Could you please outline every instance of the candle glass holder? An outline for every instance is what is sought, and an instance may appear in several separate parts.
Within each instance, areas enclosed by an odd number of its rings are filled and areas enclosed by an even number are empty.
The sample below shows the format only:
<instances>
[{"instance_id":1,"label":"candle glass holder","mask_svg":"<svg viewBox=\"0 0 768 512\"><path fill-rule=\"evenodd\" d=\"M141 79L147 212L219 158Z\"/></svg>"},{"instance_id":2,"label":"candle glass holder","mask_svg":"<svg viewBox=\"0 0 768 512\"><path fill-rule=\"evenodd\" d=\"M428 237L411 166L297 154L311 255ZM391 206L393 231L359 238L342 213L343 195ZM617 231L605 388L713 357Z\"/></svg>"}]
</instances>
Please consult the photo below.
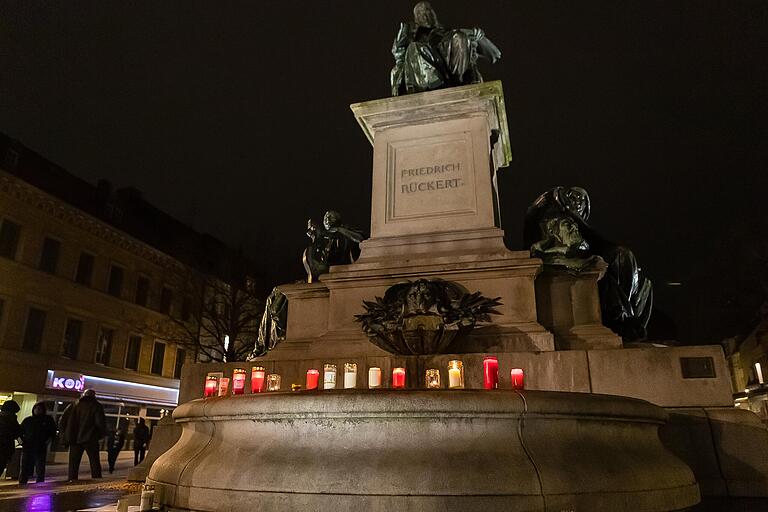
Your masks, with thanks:
<instances>
[{"instance_id":1,"label":"candle glass holder","mask_svg":"<svg viewBox=\"0 0 768 512\"><path fill-rule=\"evenodd\" d=\"M344 363L344 389L349 389L356 388L357 378L357 364L353 362L349 363Z\"/></svg>"},{"instance_id":2,"label":"candle glass holder","mask_svg":"<svg viewBox=\"0 0 768 512\"><path fill-rule=\"evenodd\" d=\"M244 394L245 390L246 370L241 368L237 368L233 370L232 385L232 394L237 395Z\"/></svg>"},{"instance_id":3,"label":"candle glass holder","mask_svg":"<svg viewBox=\"0 0 768 512\"><path fill-rule=\"evenodd\" d=\"M464 373L463 364L461 360L450 360L448 364L448 374L449 380L448 385L449 389L460 389L464 388Z\"/></svg>"},{"instance_id":4,"label":"candle glass holder","mask_svg":"<svg viewBox=\"0 0 768 512\"><path fill-rule=\"evenodd\" d=\"M335 364L324 364L324 374L323 389L336 389L336 380L337 368Z\"/></svg>"},{"instance_id":5,"label":"candle glass holder","mask_svg":"<svg viewBox=\"0 0 768 512\"><path fill-rule=\"evenodd\" d=\"M401 389L405 388L406 377L406 373L405 368L401 367L397 367L392 369L392 389Z\"/></svg>"},{"instance_id":6,"label":"candle glass holder","mask_svg":"<svg viewBox=\"0 0 768 512\"><path fill-rule=\"evenodd\" d=\"M375 389L381 387L381 381L382 373L381 368L377 367L371 367L368 371L368 385L369 389Z\"/></svg>"},{"instance_id":7,"label":"candle glass holder","mask_svg":"<svg viewBox=\"0 0 768 512\"><path fill-rule=\"evenodd\" d=\"M317 390L319 381L319 371L313 368L307 370L306 379L306 390Z\"/></svg>"},{"instance_id":8,"label":"candle glass holder","mask_svg":"<svg viewBox=\"0 0 768 512\"><path fill-rule=\"evenodd\" d=\"M260 393L265 390L266 376L266 368L262 366L252 366L251 383L251 393Z\"/></svg>"},{"instance_id":9,"label":"candle glass holder","mask_svg":"<svg viewBox=\"0 0 768 512\"><path fill-rule=\"evenodd\" d=\"M204 388L204 397L213 397L217 395L218 389L218 376L208 375L206 378Z\"/></svg>"},{"instance_id":10,"label":"candle glass holder","mask_svg":"<svg viewBox=\"0 0 768 512\"><path fill-rule=\"evenodd\" d=\"M512 388L516 390L525 390L524 383L524 373L523 369L519 368L513 368L510 372L511 382Z\"/></svg>"},{"instance_id":11,"label":"candle glass holder","mask_svg":"<svg viewBox=\"0 0 768 512\"><path fill-rule=\"evenodd\" d=\"M219 383L218 396L225 396L228 394L229 388L230 378L224 377L223 377L219 379Z\"/></svg>"},{"instance_id":12,"label":"candle glass holder","mask_svg":"<svg viewBox=\"0 0 768 512\"><path fill-rule=\"evenodd\" d=\"M498 377L498 359L493 356L484 357L483 364L483 371L484 369L483 381L485 389L497 389L499 380Z\"/></svg>"},{"instance_id":13,"label":"candle glass holder","mask_svg":"<svg viewBox=\"0 0 768 512\"><path fill-rule=\"evenodd\" d=\"M440 377L440 373L439 369L427 369L425 372L425 385L427 389L439 389L441 386Z\"/></svg>"},{"instance_id":14,"label":"candle glass holder","mask_svg":"<svg viewBox=\"0 0 768 512\"><path fill-rule=\"evenodd\" d=\"M267 380L267 391L280 391L281 387L281 375L272 373L268 375Z\"/></svg>"}]
</instances>

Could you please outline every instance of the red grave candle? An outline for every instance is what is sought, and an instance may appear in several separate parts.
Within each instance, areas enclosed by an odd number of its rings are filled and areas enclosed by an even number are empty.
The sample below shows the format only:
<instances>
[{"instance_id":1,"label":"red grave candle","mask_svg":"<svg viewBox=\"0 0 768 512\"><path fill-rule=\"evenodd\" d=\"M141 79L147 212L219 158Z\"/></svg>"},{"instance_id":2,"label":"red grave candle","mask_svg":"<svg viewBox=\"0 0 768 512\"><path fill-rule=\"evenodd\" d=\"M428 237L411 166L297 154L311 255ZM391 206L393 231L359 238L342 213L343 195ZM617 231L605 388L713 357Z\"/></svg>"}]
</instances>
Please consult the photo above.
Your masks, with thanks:
<instances>
[{"instance_id":1,"label":"red grave candle","mask_svg":"<svg viewBox=\"0 0 768 512\"><path fill-rule=\"evenodd\" d=\"M232 385L232 391L234 395L244 394L246 377L246 370L241 368L237 368L233 370Z\"/></svg>"},{"instance_id":2,"label":"red grave candle","mask_svg":"<svg viewBox=\"0 0 768 512\"><path fill-rule=\"evenodd\" d=\"M498 375L498 359L493 356L484 357L483 364L483 383L485 389L497 389L499 380Z\"/></svg>"},{"instance_id":3,"label":"red grave candle","mask_svg":"<svg viewBox=\"0 0 768 512\"><path fill-rule=\"evenodd\" d=\"M212 397L217 395L218 389L218 380L216 376L207 376L205 381L204 390L204 397Z\"/></svg>"},{"instance_id":4,"label":"red grave candle","mask_svg":"<svg viewBox=\"0 0 768 512\"><path fill-rule=\"evenodd\" d=\"M316 369L308 369L306 376L306 390L314 390L318 389L319 375L319 371Z\"/></svg>"},{"instance_id":5,"label":"red grave candle","mask_svg":"<svg viewBox=\"0 0 768 512\"><path fill-rule=\"evenodd\" d=\"M524 373L523 369L519 368L513 368L510 373L511 379L512 388L518 390L524 390Z\"/></svg>"},{"instance_id":6,"label":"red grave candle","mask_svg":"<svg viewBox=\"0 0 768 512\"><path fill-rule=\"evenodd\" d=\"M406 373L405 368L397 367L398 368L393 368L392 373L392 389L401 389L405 387L406 377Z\"/></svg>"},{"instance_id":7,"label":"red grave candle","mask_svg":"<svg viewBox=\"0 0 768 512\"><path fill-rule=\"evenodd\" d=\"M266 369L261 366L256 366L252 368L251 385L251 393L259 393L263 392L265 388L266 378Z\"/></svg>"}]
</instances>

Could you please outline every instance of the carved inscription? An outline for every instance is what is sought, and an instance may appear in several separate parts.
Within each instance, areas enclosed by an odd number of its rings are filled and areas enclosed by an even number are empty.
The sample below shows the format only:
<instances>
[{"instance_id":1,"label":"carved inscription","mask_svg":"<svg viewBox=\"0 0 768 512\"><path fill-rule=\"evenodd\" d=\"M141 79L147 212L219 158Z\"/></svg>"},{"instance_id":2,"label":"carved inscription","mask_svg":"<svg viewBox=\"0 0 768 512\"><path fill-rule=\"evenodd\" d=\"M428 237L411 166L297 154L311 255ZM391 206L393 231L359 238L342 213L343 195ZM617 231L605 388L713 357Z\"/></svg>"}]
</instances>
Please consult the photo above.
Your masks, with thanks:
<instances>
[{"instance_id":1,"label":"carved inscription","mask_svg":"<svg viewBox=\"0 0 768 512\"><path fill-rule=\"evenodd\" d=\"M476 211L472 154L468 135L463 132L459 134L449 134L392 144L391 165L388 172L389 178L388 214L390 219L404 220L455 214L462 215Z\"/></svg>"},{"instance_id":2,"label":"carved inscription","mask_svg":"<svg viewBox=\"0 0 768 512\"><path fill-rule=\"evenodd\" d=\"M401 180L400 191L405 194L430 191L443 190L461 187L464 183L463 179L459 176L461 171L461 162L456 162L416 168L401 169L400 174Z\"/></svg>"}]
</instances>

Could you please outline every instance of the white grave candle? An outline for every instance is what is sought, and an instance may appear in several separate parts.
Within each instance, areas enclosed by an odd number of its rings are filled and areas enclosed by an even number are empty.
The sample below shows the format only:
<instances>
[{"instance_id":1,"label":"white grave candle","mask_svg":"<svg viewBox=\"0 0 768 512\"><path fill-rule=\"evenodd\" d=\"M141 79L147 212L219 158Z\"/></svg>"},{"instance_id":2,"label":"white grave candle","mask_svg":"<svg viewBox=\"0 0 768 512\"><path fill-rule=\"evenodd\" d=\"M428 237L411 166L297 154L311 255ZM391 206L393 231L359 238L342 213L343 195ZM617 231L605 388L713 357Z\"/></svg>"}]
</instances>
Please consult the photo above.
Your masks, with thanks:
<instances>
[{"instance_id":1,"label":"white grave candle","mask_svg":"<svg viewBox=\"0 0 768 512\"><path fill-rule=\"evenodd\" d=\"M345 363L344 367L345 371L344 376L344 388L347 389L356 388L357 370L357 363Z\"/></svg>"},{"instance_id":2,"label":"white grave candle","mask_svg":"<svg viewBox=\"0 0 768 512\"><path fill-rule=\"evenodd\" d=\"M381 387L381 368L376 367L369 368L368 376L369 388L377 388Z\"/></svg>"}]
</instances>

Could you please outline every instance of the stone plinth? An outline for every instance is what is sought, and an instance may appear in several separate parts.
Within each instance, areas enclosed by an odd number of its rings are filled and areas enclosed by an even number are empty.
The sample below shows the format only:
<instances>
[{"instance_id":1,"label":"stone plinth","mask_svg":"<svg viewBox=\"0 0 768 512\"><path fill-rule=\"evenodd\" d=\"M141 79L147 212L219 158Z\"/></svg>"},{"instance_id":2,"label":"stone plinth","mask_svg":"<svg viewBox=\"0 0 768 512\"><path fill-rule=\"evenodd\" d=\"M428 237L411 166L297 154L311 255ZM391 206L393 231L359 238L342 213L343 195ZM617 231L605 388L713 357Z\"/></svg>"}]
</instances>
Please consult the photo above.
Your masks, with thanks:
<instances>
[{"instance_id":1,"label":"stone plinth","mask_svg":"<svg viewBox=\"0 0 768 512\"><path fill-rule=\"evenodd\" d=\"M184 428L179 442L153 464L148 480L160 488L161 502L175 510L252 512L256 503L262 510L415 510L570 510L650 512L680 510L698 503L700 495L691 470L662 446L657 429L667 420L664 410L639 400L586 394L500 391L381 391L279 393L199 400L179 406L173 416Z\"/></svg>"},{"instance_id":2,"label":"stone plinth","mask_svg":"<svg viewBox=\"0 0 768 512\"><path fill-rule=\"evenodd\" d=\"M494 185L496 169L508 165L511 155L501 82L496 81L358 103L351 106L355 116L374 148L373 167L371 241L362 247L364 259L368 248L385 242L376 240L388 237L413 237L417 244L422 242L420 235L446 232L481 231L499 227L497 201ZM402 246L402 240L392 240L393 244ZM464 243L458 238L455 245Z\"/></svg>"},{"instance_id":3,"label":"stone plinth","mask_svg":"<svg viewBox=\"0 0 768 512\"><path fill-rule=\"evenodd\" d=\"M601 258L594 267L575 274L556 267L546 265L536 281L536 293L538 318L542 325L554 333L557 350L622 348L622 339L602 324L598 285L598 281L602 278L607 266Z\"/></svg>"}]
</instances>

